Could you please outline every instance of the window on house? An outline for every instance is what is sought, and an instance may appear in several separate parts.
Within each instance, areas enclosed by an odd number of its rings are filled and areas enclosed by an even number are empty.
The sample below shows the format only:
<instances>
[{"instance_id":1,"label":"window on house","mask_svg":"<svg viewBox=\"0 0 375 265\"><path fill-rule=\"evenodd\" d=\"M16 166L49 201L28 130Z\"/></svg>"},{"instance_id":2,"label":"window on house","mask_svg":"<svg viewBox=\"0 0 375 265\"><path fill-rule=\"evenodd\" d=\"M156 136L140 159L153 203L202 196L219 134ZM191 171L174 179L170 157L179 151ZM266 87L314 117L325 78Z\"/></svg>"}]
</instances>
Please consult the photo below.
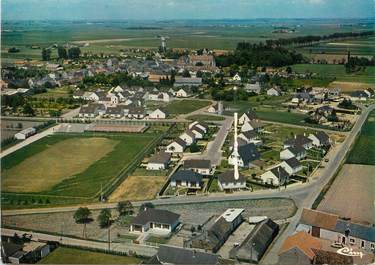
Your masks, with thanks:
<instances>
[{"instance_id":1,"label":"window on house","mask_svg":"<svg viewBox=\"0 0 375 265\"><path fill-rule=\"evenodd\" d=\"M350 238L349 242L352 244L354 244L355 243L355 239L351 238Z\"/></svg>"},{"instance_id":2,"label":"window on house","mask_svg":"<svg viewBox=\"0 0 375 265\"><path fill-rule=\"evenodd\" d=\"M361 248L364 248L365 246L365 241L362 240L361 243Z\"/></svg>"},{"instance_id":3,"label":"window on house","mask_svg":"<svg viewBox=\"0 0 375 265\"><path fill-rule=\"evenodd\" d=\"M375 249L375 244L372 243L370 246L372 251L373 250Z\"/></svg>"}]
</instances>

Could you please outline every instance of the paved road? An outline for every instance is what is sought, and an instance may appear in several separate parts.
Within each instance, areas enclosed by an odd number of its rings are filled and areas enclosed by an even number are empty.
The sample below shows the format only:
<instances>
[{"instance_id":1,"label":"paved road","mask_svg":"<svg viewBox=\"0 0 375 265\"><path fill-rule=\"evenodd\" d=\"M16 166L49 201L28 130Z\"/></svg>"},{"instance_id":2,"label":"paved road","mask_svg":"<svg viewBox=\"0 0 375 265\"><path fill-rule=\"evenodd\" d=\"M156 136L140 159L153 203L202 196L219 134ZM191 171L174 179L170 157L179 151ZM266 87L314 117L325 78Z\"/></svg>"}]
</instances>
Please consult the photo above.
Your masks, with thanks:
<instances>
[{"instance_id":1,"label":"paved road","mask_svg":"<svg viewBox=\"0 0 375 265\"><path fill-rule=\"evenodd\" d=\"M71 119L77 116L78 116L80 110L80 106L79 108L74 109L62 115L61 114L61 118L67 119Z\"/></svg>"},{"instance_id":2,"label":"paved road","mask_svg":"<svg viewBox=\"0 0 375 265\"><path fill-rule=\"evenodd\" d=\"M359 117L356 123L349 134L347 136L344 142L340 144L339 149L326 165L324 170L322 170L321 176L305 191L306 193L305 198L298 201L298 210L295 216L291 219L290 223L284 232L279 237L275 242L272 247L262 261L261 264L277 264L278 260L278 256L277 253L281 247L283 242L288 236L292 235L295 229L298 224L303 208L311 208L314 202L324 187L335 174L340 167L344 162L344 160L366 120L368 115L371 111L375 109L375 105L370 106L370 107L362 109L362 113Z\"/></svg>"},{"instance_id":3,"label":"paved road","mask_svg":"<svg viewBox=\"0 0 375 265\"><path fill-rule=\"evenodd\" d=\"M214 140L208 143L206 150L201 154L195 155L194 154L190 155L186 155L184 156L184 160L191 159L206 159L210 160L212 165L218 166L221 162L222 154L221 150L227 136L232 126L233 121L233 117L227 117L224 121L216 122L214 122L218 125L221 125L219 131L218 131Z\"/></svg>"},{"instance_id":4,"label":"paved road","mask_svg":"<svg viewBox=\"0 0 375 265\"><path fill-rule=\"evenodd\" d=\"M24 147L30 144L47 136L52 134L56 131L57 131L60 126L61 125L56 125L46 130L34 135L19 143L5 150L0 153L0 158L2 158Z\"/></svg>"},{"instance_id":5,"label":"paved road","mask_svg":"<svg viewBox=\"0 0 375 265\"><path fill-rule=\"evenodd\" d=\"M65 245L74 246L86 247L94 249L103 250L108 250L108 242L101 242L79 239L69 237L61 236L63 237L43 233L27 232L19 230L1 228L1 235L12 236L16 233L19 235L25 234L23 233L31 234L33 239L38 240L53 241L58 242ZM129 252L135 252L140 255L148 257L154 256L157 252L157 248L152 246L144 245L140 245L129 243L111 243L110 248L112 251L121 252L129 254Z\"/></svg>"}]
</instances>

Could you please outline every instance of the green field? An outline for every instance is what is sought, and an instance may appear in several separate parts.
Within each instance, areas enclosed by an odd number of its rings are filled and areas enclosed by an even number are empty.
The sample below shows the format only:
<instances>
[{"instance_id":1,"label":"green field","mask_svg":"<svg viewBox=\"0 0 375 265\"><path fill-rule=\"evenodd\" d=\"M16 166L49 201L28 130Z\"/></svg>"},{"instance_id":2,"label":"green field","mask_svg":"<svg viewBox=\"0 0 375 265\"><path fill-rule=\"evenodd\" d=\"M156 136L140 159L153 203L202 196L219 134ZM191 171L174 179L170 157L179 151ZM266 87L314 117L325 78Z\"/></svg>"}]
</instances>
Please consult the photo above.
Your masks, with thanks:
<instances>
[{"instance_id":1,"label":"green field","mask_svg":"<svg viewBox=\"0 0 375 265\"><path fill-rule=\"evenodd\" d=\"M210 105L211 103L210 101L200 100L189 100L185 99L187 100L176 100L172 102L165 107L165 109L168 113L172 115L187 114L205 107Z\"/></svg>"},{"instance_id":2,"label":"green field","mask_svg":"<svg viewBox=\"0 0 375 265\"><path fill-rule=\"evenodd\" d=\"M362 38L345 40L335 41L331 41L323 42L314 46L306 47L298 49L298 51L307 54L337 54L346 55L350 51L352 55L366 56L370 56L374 55L375 51L375 37L370 37L366 38Z\"/></svg>"},{"instance_id":3,"label":"green field","mask_svg":"<svg viewBox=\"0 0 375 265\"><path fill-rule=\"evenodd\" d=\"M187 119L195 121L203 121L201 122L210 121L223 121L225 118L221 116L204 115L190 115L192 116L188 116Z\"/></svg>"},{"instance_id":4,"label":"green field","mask_svg":"<svg viewBox=\"0 0 375 265\"><path fill-rule=\"evenodd\" d=\"M372 111L369 116L368 119L362 128L361 133L349 155L346 163L353 164L360 164L375 165L375 111Z\"/></svg>"},{"instance_id":5,"label":"green field","mask_svg":"<svg viewBox=\"0 0 375 265\"><path fill-rule=\"evenodd\" d=\"M304 73L309 72L316 73L320 76L324 78L336 78L336 81L351 82L355 82L375 84L375 67L371 66L370 67L366 67L365 71L354 73L346 73L344 65L335 65L313 64L300 64L298 65L292 65L292 69L298 73Z\"/></svg>"},{"instance_id":6,"label":"green field","mask_svg":"<svg viewBox=\"0 0 375 265\"><path fill-rule=\"evenodd\" d=\"M134 257L124 256L120 256L91 251L62 247L60 247L54 251L37 263L40 264L138 264L142 261L139 259Z\"/></svg>"},{"instance_id":7,"label":"green field","mask_svg":"<svg viewBox=\"0 0 375 265\"><path fill-rule=\"evenodd\" d=\"M49 136L27 146L3 158L2 163L2 189L3 193L2 200L3 204L11 204L10 200L20 200L26 199L29 204L32 196L36 202L41 198L49 198L51 204L83 200L86 201L95 198L103 185L104 189L116 180L119 173L129 165L141 152L147 148L159 134L145 134L141 135L123 134L114 135L98 134L68 135L64 134ZM24 205L13 205L18 208Z\"/></svg>"},{"instance_id":8,"label":"green field","mask_svg":"<svg viewBox=\"0 0 375 265\"><path fill-rule=\"evenodd\" d=\"M238 42L245 41L254 43L272 39L310 35L325 35L337 32L367 31L371 26L359 26L355 23L351 25L342 25L337 28L337 21L326 20L320 21L299 20L298 22L290 21L285 21L285 25L291 22L291 27L295 27L295 23L304 25L295 32L289 34L273 33L275 21L246 21L219 20L207 21L203 20L189 21L177 20L175 21L155 21L151 22L133 21L80 22L60 21L50 22L46 21L40 22L35 21L15 22L8 21L3 24L2 41L2 62L13 62L14 60L27 58L41 60L41 49L31 49L31 44L44 48L56 44L64 44L71 42L82 44L90 41L90 46L82 47L82 52L88 52L118 55L124 49L137 47L157 49L160 45L160 41L156 36L169 36L168 47L173 48L186 48L199 49L203 48L232 50L236 47ZM20 53L7 53L9 47L16 47L20 49ZM52 58L56 58L56 50L53 50Z\"/></svg>"}]
</instances>

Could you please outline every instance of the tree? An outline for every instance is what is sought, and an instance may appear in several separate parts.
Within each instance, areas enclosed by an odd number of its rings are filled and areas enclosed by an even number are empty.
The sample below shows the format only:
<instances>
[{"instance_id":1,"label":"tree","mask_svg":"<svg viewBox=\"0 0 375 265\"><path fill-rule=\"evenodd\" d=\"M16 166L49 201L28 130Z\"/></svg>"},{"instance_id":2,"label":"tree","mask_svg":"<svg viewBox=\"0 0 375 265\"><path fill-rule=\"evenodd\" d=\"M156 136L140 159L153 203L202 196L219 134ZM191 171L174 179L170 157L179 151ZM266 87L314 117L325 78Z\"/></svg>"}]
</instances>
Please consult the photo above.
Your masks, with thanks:
<instances>
[{"instance_id":1,"label":"tree","mask_svg":"<svg viewBox=\"0 0 375 265\"><path fill-rule=\"evenodd\" d=\"M190 152L193 153L199 152L200 151L199 147L196 143L192 143L194 144L191 144L190 148Z\"/></svg>"},{"instance_id":2,"label":"tree","mask_svg":"<svg viewBox=\"0 0 375 265\"><path fill-rule=\"evenodd\" d=\"M68 57L68 55L66 49L62 46L58 46L57 50L59 59L67 59Z\"/></svg>"},{"instance_id":3,"label":"tree","mask_svg":"<svg viewBox=\"0 0 375 265\"><path fill-rule=\"evenodd\" d=\"M112 217L110 209L102 209L97 219L98 222L100 227L103 228L109 227L111 223L111 217Z\"/></svg>"},{"instance_id":4,"label":"tree","mask_svg":"<svg viewBox=\"0 0 375 265\"><path fill-rule=\"evenodd\" d=\"M286 69L286 71L289 75L290 74L292 73L292 69L289 65Z\"/></svg>"},{"instance_id":5,"label":"tree","mask_svg":"<svg viewBox=\"0 0 375 265\"><path fill-rule=\"evenodd\" d=\"M23 107L22 113L29 116L35 116L35 112L31 105L28 103L26 103Z\"/></svg>"},{"instance_id":6,"label":"tree","mask_svg":"<svg viewBox=\"0 0 375 265\"><path fill-rule=\"evenodd\" d=\"M42 49L42 59L43 61L47 61L51 59L51 50L47 48L43 48L45 49Z\"/></svg>"},{"instance_id":7,"label":"tree","mask_svg":"<svg viewBox=\"0 0 375 265\"><path fill-rule=\"evenodd\" d=\"M91 213L91 211L86 207L80 207L74 214L73 218L77 224L83 224L83 237L86 238L86 225L91 222L92 222Z\"/></svg>"},{"instance_id":8,"label":"tree","mask_svg":"<svg viewBox=\"0 0 375 265\"><path fill-rule=\"evenodd\" d=\"M117 211L118 211L120 216L126 215L130 215L132 214L134 210L133 210L134 208L131 202L129 201L125 201L123 202L119 202L117 205Z\"/></svg>"},{"instance_id":9,"label":"tree","mask_svg":"<svg viewBox=\"0 0 375 265\"><path fill-rule=\"evenodd\" d=\"M81 53L81 51L79 47L73 47L69 49L68 52L68 58L73 59L78 59Z\"/></svg>"},{"instance_id":10,"label":"tree","mask_svg":"<svg viewBox=\"0 0 375 265\"><path fill-rule=\"evenodd\" d=\"M15 47L12 47L8 49L8 53L16 53L20 52L20 49L19 49Z\"/></svg>"}]
</instances>

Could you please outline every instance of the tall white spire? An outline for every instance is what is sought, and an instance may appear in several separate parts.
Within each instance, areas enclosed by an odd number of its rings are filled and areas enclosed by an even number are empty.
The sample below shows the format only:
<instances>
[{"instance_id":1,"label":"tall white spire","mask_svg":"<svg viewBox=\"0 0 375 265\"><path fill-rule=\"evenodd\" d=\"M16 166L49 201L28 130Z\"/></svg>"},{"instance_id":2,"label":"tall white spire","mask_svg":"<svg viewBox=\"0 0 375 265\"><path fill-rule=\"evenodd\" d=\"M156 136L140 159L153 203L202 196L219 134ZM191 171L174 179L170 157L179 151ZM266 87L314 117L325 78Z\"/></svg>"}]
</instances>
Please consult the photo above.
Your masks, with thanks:
<instances>
[{"instance_id":1,"label":"tall white spire","mask_svg":"<svg viewBox=\"0 0 375 265\"><path fill-rule=\"evenodd\" d=\"M237 134L238 114L236 113L234 113L234 144L233 148L234 164L234 179L237 180L239 179L238 164L238 158L239 156L238 151L238 147Z\"/></svg>"}]
</instances>

